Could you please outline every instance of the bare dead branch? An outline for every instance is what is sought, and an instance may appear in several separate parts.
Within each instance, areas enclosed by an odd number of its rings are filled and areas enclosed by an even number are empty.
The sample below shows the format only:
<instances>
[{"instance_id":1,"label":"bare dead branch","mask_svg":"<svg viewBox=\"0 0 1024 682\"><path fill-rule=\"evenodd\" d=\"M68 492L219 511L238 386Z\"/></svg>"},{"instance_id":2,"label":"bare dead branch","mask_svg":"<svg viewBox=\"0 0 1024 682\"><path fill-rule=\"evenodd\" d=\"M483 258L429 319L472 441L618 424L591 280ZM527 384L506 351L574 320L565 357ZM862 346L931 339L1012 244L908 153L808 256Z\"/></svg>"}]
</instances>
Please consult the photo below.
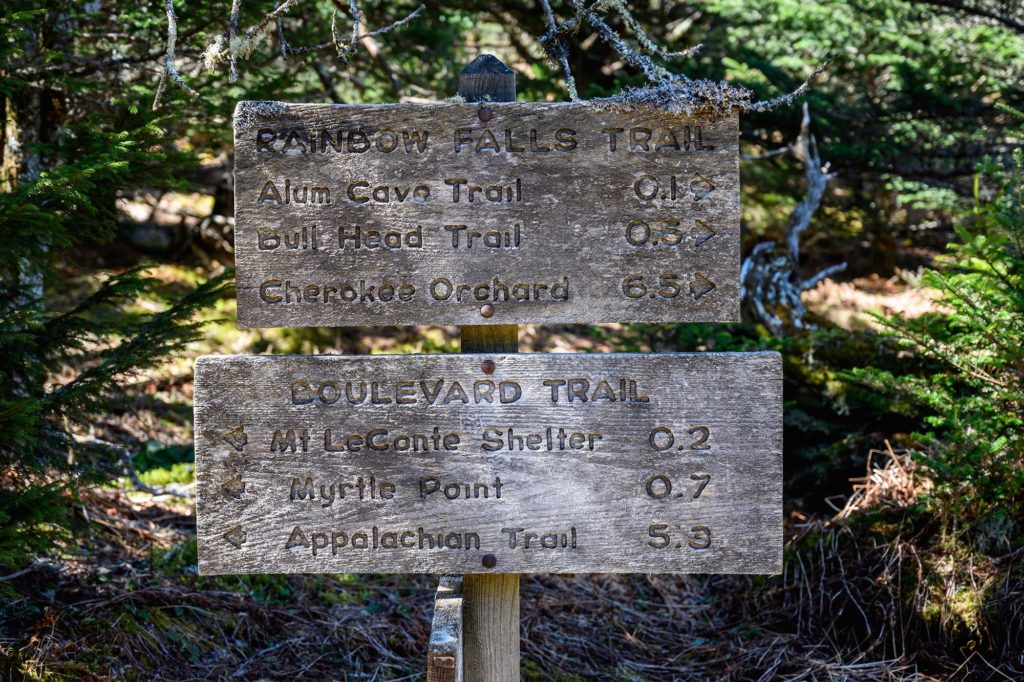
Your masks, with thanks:
<instances>
[{"instance_id":1,"label":"bare dead branch","mask_svg":"<svg viewBox=\"0 0 1024 682\"><path fill-rule=\"evenodd\" d=\"M290 56L309 53L333 47L342 62L347 63L358 44L364 40L368 45L375 37L404 26L424 12L425 6L421 5L406 16L383 27L366 33L361 32L363 22L362 13L355 0L349 0L348 5L353 17L352 36L347 42L341 40L337 24L337 10L332 14L331 39L315 45L295 47L288 42L283 19L285 14L298 4L299 0L275 0L274 9L240 35L238 29L241 0L232 0L226 35L220 35L213 39L202 54L202 62L207 70L214 70L225 60L229 61L229 82L236 82L238 78L238 60L248 58L265 37L271 24L275 26L279 37L281 57L286 59ZM164 65L153 104L154 111L158 108L168 79L172 80L193 98L200 94L186 84L174 63L177 38L177 19L174 13L173 0L165 0L168 22L167 45L164 58Z\"/></svg>"},{"instance_id":2,"label":"bare dead branch","mask_svg":"<svg viewBox=\"0 0 1024 682\"><path fill-rule=\"evenodd\" d=\"M790 105L798 98L804 94L814 80L824 71L828 64L827 60L817 67L804 81L801 85L791 92L773 99L752 103L747 110L757 112L772 110L781 106L786 106Z\"/></svg>"},{"instance_id":3,"label":"bare dead branch","mask_svg":"<svg viewBox=\"0 0 1024 682\"><path fill-rule=\"evenodd\" d=\"M229 35L228 40L230 44L234 43L237 38L239 13L241 0L232 0L232 4L229 22ZM237 61L237 55L233 53L230 57L230 69L229 82L233 83L237 81L238 76Z\"/></svg>"},{"instance_id":4,"label":"bare dead branch","mask_svg":"<svg viewBox=\"0 0 1024 682\"><path fill-rule=\"evenodd\" d=\"M561 37L552 37L549 42L545 43L545 38L541 39L550 58L557 61L562 69L571 101L580 101L575 80L568 61L568 46ZM546 17L549 36L554 36L559 30L549 0L540 0Z\"/></svg>"},{"instance_id":5,"label":"bare dead branch","mask_svg":"<svg viewBox=\"0 0 1024 682\"><path fill-rule=\"evenodd\" d=\"M803 113L799 135L792 154L804 164L807 183L807 192L804 198L794 209L791 219L791 224L787 237L787 244L790 258L794 264L799 264L799 237L809 226L814 213L821 204L827 183L834 176L828 172L829 164L822 165L814 136L810 131L810 121L809 108L805 102L803 109Z\"/></svg>"},{"instance_id":6,"label":"bare dead branch","mask_svg":"<svg viewBox=\"0 0 1024 682\"><path fill-rule=\"evenodd\" d=\"M391 31L407 24L425 10L425 6L421 5L404 18L373 31L365 33L360 33L362 26L362 14L354 0L349 0L349 9L353 16L352 38L346 43L342 41L337 26L337 9L332 13L331 32L331 40L311 46L295 47L288 43L281 30L282 56L297 55L318 51L333 46L340 61L347 64L359 43L364 42L373 57L373 51L374 37Z\"/></svg>"},{"instance_id":7,"label":"bare dead branch","mask_svg":"<svg viewBox=\"0 0 1024 682\"><path fill-rule=\"evenodd\" d=\"M351 45L355 44L359 36L361 20L361 13L355 0L349 0L350 11L352 14L353 23L352 32Z\"/></svg>"},{"instance_id":8,"label":"bare dead branch","mask_svg":"<svg viewBox=\"0 0 1024 682\"><path fill-rule=\"evenodd\" d=\"M237 36L237 24L234 33L234 37L230 36L232 32L229 25L229 40L225 42L222 35L213 40L204 52L202 58L206 68L212 70L226 59L237 60L237 58L247 59L262 40L268 27L273 23L277 24L278 18L297 4L299 0L283 0L270 12L263 16L259 22L247 29L242 36Z\"/></svg>"},{"instance_id":9,"label":"bare dead branch","mask_svg":"<svg viewBox=\"0 0 1024 682\"><path fill-rule=\"evenodd\" d=\"M784 146L759 154L752 154L740 153L740 160L751 161L763 160L792 152L790 146Z\"/></svg>"},{"instance_id":10,"label":"bare dead branch","mask_svg":"<svg viewBox=\"0 0 1024 682\"><path fill-rule=\"evenodd\" d=\"M822 164L815 139L810 130L811 122L808 105L804 103L800 132L794 143L785 149L804 164L807 192L790 215L790 225L787 231L784 249L779 249L773 240L757 244L743 263L741 269L741 299L749 315L766 326L773 335L782 337L789 327L800 329L805 327L806 310L802 302L802 293L814 287L821 281L845 269L846 263L837 264L824 269L809 278L801 278L797 272L800 256L800 238L810 225L814 214L821 205L828 182L833 176L827 163ZM766 158L779 155L779 149L756 158Z\"/></svg>"},{"instance_id":11,"label":"bare dead branch","mask_svg":"<svg viewBox=\"0 0 1024 682\"><path fill-rule=\"evenodd\" d=\"M289 45L284 33L283 21L280 15L278 15L275 20L277 30L279 38L279 49L281 58L286 60L289 55ZM275 7L276 9L279 5L280 0L275 0Z\"/></svg>"},{"instance_id":12,"label":"bare dead branch","mask_svg":"<svg viewBox=\"0 0 1024 682\"><path fill-rule=\"evenodd\" d=\"M682 51L669 52L654 42L647 34L639 22L628 10L623 0L609 0L608 4L617 7L624 22L635 37L640 46L649 53L664 59L671 59L686 58L696 55L703 47L702 43Z\"/></svg>"},{"instance_id":13,"label":"bare dead branch","mask_svg":"<svg viewBox=\"0 0 1024 682\"><path fill-rule=\"evenodd\" d=\"M175 14L173 0L166 0L166 12L168 23L166 46L164 61L164 72L161 77L154 100L153 109L155 110L159 107L160 99L165 88L167 78L169 78L191 97L196 97L200 94L190 87L184 80L175 65L175 59L177 36L177 18Z\"/></svg>"},{"instance_id":14,"label":"bare dead branch","mask_svg":"<svg viewBox=\"0 0 1024 682\"><path fill-rule=\"evenodd\" d=\"M404 26L410 22L425 10L425 5L420 5L411 13L405 17L381 28L368 33L361 34L358 38L359 41L367 38L371 38Z\"/></svg>"},{"instance_id":15,"label":"bare dead branch","mask_svg":"<svg viewBox=\"0 0 1024 682\"><path fill-rule=\"evenodd\" d=\"M163 93L165 89L167 77L166 69L161 69L157 88L154 96L154 100L152 106L152 111L157 111L159 108Z\"/></svg>"}]
</instances>

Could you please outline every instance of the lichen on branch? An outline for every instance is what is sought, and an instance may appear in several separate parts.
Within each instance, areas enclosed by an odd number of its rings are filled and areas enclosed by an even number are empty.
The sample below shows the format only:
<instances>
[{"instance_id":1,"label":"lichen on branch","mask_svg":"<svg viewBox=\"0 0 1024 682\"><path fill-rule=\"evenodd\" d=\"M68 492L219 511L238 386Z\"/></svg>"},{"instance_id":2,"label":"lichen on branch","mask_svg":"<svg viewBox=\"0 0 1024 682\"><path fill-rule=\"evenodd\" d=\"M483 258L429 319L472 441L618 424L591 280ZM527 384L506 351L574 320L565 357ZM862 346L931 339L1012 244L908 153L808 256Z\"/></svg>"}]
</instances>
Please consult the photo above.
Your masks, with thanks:
<instances>
[{"instance_id":1,"label":"lichen on branch","mask_svg":"<svg viewBox=\"0 0 1024 682\"><path fill-rule=\"evenodd\" d=\"M697 111L720 113L735 111L763 111L790 104L805 92L810 83L823 71L825 63L818 67L796 90L774 99L763 101L753 101L753 94L749 89L722 81L695 79L670 70L655 59L668 60L693 56L703 47L698 45L686 50L671 52L655 43L632 14L624 0L597 0L588 5L584 0L569 0L575 15L558 24L549 0L540 0L547 24L547 32L539 40L550 61L561 68L571 100L581 101L569 63L568 36L587 26L616 52L624 63L639 70L648 81L645 85L627 87L610 97L587 100L596 104L616 106L645 106L690 114ZM618 16L636 43L634 48L605 18Z\"/></svg>"},{"instance_id":2,"label":"lichen on branch","mask_svg":"<svg viewBox=\"0 0 1024 682\"><path fill-rule=\"evenodd\" d=\"M263 15L257 23L240 33L238 27L242 0L232 0L229 16L229 24L225 33L213 39L202 54L201 60L206 70L213 70L226 61L230 63L229 80L234 83L238 77L238 60L248 59L264 40L273 25L278 29L281 57L304 54L333 47L341 61L347 63L360 42L378 36L406 25L421 14L426 8L422 5L404 17L373 31L365 32L361 31L362 13L355 0L349 0L349 10L352 15L352 26L351 37L346 40L342 38L337 25L337 10L332 13L331 34L330 40L311 46L293 46L286 40L283 18L288 12L299 4L301 0L283 0L276 2L273 10ZM188 85L176 67L177 19L174 10L174 0L166 0L168 27L164 66L153 105L154 110L158 108L168 78L193 98L201 94Z\"/></svg>"}]
</instances>

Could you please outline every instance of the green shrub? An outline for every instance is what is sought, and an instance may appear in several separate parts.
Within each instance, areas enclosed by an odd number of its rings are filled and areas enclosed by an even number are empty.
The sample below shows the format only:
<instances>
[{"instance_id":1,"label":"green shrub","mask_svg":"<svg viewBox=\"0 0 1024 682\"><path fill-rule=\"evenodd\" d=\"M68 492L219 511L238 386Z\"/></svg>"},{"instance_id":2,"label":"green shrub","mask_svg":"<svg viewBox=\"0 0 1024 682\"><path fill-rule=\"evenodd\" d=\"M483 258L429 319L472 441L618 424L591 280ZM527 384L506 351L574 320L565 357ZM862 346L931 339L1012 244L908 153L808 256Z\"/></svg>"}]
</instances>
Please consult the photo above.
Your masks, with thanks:
<instances>
[{"instance_id":1,"label":"green shrub","mask_svg":"<svg viewBox=\"0 0 1024 682\"><path fill-rule=\"evenodd\" d=\"M956 229L957 239L933 269L924 273L921 283L941 293L938 310L915 319L899 317L882 320L908 353L926 361L907 373L864 368L850 374L878 390L902 410L923 412L929 431L915 435L921 446L920 458L935 479L934 499L976 530L983 550L1002 552L1020 531L1012 520L1021 518L1024 480L1024 238L1024 153L1018 151L1007 166L988 165L976 178L974 209Z\"/></svg>"}]
</instances>

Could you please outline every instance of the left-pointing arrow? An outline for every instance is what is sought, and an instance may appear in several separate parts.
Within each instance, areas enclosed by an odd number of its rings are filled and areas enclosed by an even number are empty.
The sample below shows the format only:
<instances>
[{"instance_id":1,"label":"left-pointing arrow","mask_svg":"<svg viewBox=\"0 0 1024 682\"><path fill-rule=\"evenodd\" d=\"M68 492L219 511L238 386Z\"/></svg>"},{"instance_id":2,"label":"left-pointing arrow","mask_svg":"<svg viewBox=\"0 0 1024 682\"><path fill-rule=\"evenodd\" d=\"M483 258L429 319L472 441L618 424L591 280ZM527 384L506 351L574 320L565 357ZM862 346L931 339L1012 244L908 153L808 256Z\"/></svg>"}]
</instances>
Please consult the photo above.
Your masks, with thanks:
<instances>
[{"instance_id":1,"label":"left-pointing arrow","mask_svg":"<svg viewBox=\"0 0 1024 682\"><path fill-rule=\"evenodd\" d=\"M244 424L238 424L240 425L224 434L224 440L239 452L242 452L244 447L247 443L248 439L247 435L244 431Z\"/></svg>"},{"instance_id":2,"label":"left-pointing arrow","mask_svg":"<svg viewBox=\"0 0 1024 682\"><path fill-rule=\"evenodd\" d=\"M238 525L226 532L223 537L232 545L237 549L240 549L242 544L246 541L247 533Z\"/></svg>"},{"instance_id":3,"label":"left-pointing arrow","mask_svg":"<svg viewBox=\"0 0 1024 682\"><path fill-rule=\"evenodd\" d=\"M223 482L221 486L224 493L236 499L239 499L246 488L246 484L242 479L241 474L237 474L236 476Z\"/></svg>"}]
</instances>

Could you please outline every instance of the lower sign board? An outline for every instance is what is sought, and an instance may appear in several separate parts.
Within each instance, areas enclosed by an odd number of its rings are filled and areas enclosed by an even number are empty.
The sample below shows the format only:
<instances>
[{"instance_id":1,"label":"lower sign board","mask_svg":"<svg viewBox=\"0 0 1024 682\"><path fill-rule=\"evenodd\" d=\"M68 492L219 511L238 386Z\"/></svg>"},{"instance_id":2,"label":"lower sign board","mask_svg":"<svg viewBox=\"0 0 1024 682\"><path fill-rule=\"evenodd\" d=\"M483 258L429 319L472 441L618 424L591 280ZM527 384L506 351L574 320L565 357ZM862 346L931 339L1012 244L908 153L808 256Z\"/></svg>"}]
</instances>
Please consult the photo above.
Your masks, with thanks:
<instances>
[{"instance_id":1,"label":"lower sign board","mask_svg":"<svg viewBox=\"0 0 1024 682\"><path fill-rule=\"evenodd\" d=\"M782 565L782 371L777 352L747 353L361 356L208 356L196 361L195 422L199 567L202 574L378 572L472 573L499 572L779 573Z\"/></svg>"}]
</instances>

